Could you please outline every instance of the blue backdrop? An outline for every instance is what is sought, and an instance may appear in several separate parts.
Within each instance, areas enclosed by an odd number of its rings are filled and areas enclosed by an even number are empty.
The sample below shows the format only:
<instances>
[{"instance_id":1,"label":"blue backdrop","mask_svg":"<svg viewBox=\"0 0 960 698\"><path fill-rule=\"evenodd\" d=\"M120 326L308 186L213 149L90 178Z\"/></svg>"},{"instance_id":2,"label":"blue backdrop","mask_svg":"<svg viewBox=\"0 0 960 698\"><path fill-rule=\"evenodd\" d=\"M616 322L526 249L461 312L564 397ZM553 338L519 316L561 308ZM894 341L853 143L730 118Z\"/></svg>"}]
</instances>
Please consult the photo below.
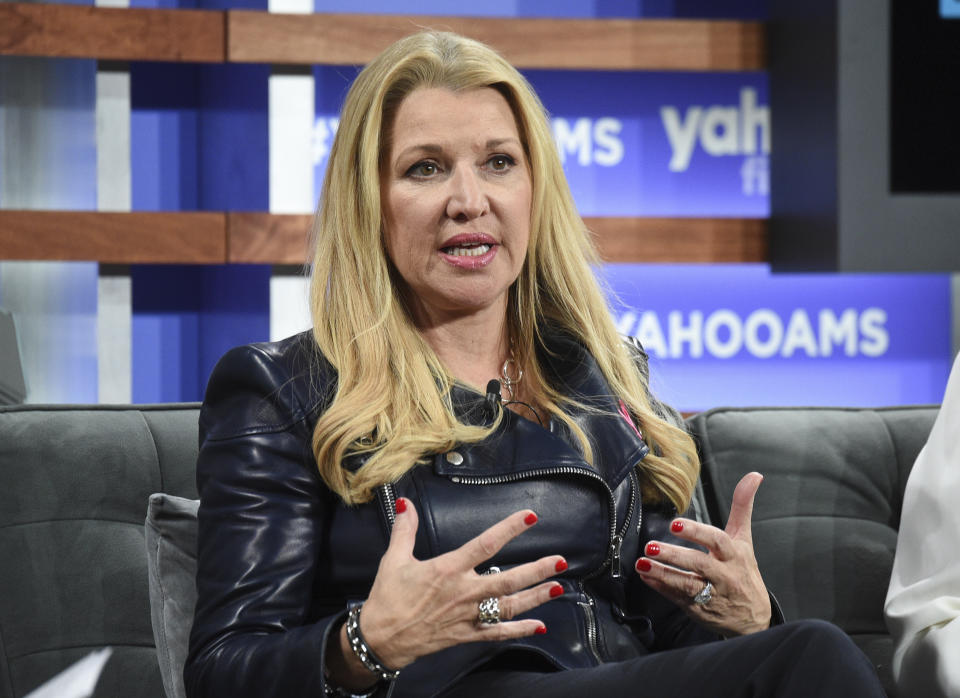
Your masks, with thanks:
<instances>
[{"instance_id":1,"label":"blue backdrop","mask_svg":"<svg viewBox=\"0 0 960 698\"><path fill-rule=\"evenodd\" d=\"M771 274L767 265L607 265L602 273L612 292L612 305L621 333L639 337L650 355L654 386L670 402L690 411L721 405L839 405L870 406L940 402L951 364L950 335L951 316L949 278L943 275L894 275Z\"/></svg>"},{"instance_id":2,"label":"blue backdrop","mask_svg":"<svg viewBox=\"0 0 960 698\"><path fill-rule=\"evenodd\" d=\"M623 332L640 336L651 353L657 386L666 398L686 411L722 404L845 404L868 405L939 401L950 362L950 293L948 276L840 275L775 276L764 266L663 266L609 265L601 270L621 303L614 312ZM700 216L763 217L769 215L769 111L766 73L592 72L534 70L525 72L546 105L571 188L583 216ZM136 210L268 210L268 66L136 64L132 66L133 203ZM269 331L269 268L165 267L134 267L134 400L199 400L215 358L233 344L266 339ZM467 10L446 0L424 1L411 8L385 0L364 3L363 11L475 15L590 17L700 17L765 18L764 1L592 1L498 0ZM312 147L318 195L342 100L359 68L315 66L316 116ZM353 0L315 0L317 12L357 11ZM266 7L266 2L196 2L201 7ZM173 4L141 0L140 5Z\"/></svg>"}]
</instances>

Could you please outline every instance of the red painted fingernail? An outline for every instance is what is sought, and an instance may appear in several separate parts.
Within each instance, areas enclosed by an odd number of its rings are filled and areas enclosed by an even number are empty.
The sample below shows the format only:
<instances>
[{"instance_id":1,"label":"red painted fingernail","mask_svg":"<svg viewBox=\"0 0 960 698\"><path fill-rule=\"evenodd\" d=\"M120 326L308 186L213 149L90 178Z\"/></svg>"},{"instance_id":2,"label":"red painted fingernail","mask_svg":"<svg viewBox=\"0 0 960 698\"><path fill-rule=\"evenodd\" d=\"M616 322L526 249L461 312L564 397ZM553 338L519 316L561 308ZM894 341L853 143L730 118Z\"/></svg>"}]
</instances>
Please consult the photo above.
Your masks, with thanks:
<instances>
[{"instance_id":1,"label":"red painted fingernail","mask_svg":"<svg viewBox=\"0 0 960 698\"><path fill-rule=\"evenodd\" d=\"M636 568L638 572L649 572L652 567L650 561L643 558L639 558L636 563Z\"/></svg>"},{"instance_id":2,"label":"red painted fingernail","mask_svg":"<svg viewBox=\"0 0 960 698\"><path fill-rule=\"evenodd\" d=\"M676 520L671 523L671 530L675 533L679 533L683 531L684 525L682 521Z\"/></svg>"},{"instance_id":3,"label":"red painted fingernail","mask_svg":"<svg viewBox=\"0 0 960 698\"><path fill-rule=\"evenodd\" d=\"M541 625L535 630L535 634L542 635L547 633L547 629L545 625Z\"/></svg>"},{"instance_id":4,"label":"red painted fingernail","mask_svg":"<svg viewBox=\"0 0 960 698\"><path fill-rule=\"evenodd\" d=\"M555 584L550 590L549 594L551 598L555 598L564 594L564 590L561 584Z\"/></svg>"},{"instance_id":5,"label":"red painted fingernail","mask_svg":"<svg viewBox=\"0 0 960 698\"><path fill-rule=\"evenodd\" d=\"M524 520L527 525L533 525L538 521L538 517L535 513L531 513L526 516Z\"/></svg>"},{"instance_id":6,"label":"red painted fingernail","mask_svg":"<svg viewBox=\"0 0 960 698\"><path fill-rule=\"evenodd\" d=\"M647 555L652 557L659 555L661 551L660 546L656 543L651 542L647 544L645 551Z\"/></svg>"},{"instance_id":7,"label":"red painted fingernail","mask_svg":"<svg viewBox=\"0 0 960 698\"><path fill-rule=\"evenodd\" d=\"M396 500L395 505L396 513L400 514L405 512L407 508L406 502L404 498L400 498Z\"/></svg>"},{"instance_id":8,"label":"red painted fingernail","mask_svg":"<svg viewBox=\"0 0 960 698\"><path fill-rule=\"evenodd\" d=\"M558 573L566 571L568 568L568 563L564 559L560 559L555 565L555 569Z\"/></svg>"}]
</instances>

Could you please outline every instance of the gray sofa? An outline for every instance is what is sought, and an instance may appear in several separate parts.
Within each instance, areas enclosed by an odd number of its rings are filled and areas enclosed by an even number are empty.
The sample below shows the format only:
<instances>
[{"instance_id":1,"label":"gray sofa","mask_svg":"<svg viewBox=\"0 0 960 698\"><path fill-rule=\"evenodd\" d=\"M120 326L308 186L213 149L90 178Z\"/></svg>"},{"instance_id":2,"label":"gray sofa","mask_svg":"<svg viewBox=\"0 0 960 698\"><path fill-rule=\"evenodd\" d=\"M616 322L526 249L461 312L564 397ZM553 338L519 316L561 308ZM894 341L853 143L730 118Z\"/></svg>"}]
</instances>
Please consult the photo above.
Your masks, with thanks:
<instances>
[{"instance_id":1,"label":"gray sofa","mask_svg":"<svg viewBox=\"0 0 960 698\"><path fill-rule=\"evenodd\" d=\"M143 522L150 493L161 492L190 499L197 495L193 478L197 444L197 404L150 406L24 406L0 408L0 698L18 698L92 650L108 645L115 648L94 694L99 697L164 698L152 628ZM741 475L754 469L765 473L754 514L755 545L763 576L790 618L813 617L829 619L844 628L869 655L889 688L891 646L882 621L882 604L891 567L903 491L909 471L933 424L936 407L908 407L878 410L813 408L779 409L718 409L694 416L688 422L702 448L704 467L702 481L708 514L714 522L725 522L734 485ZM160 655L170 677L169 648L161 646Z\"/></svg>"},{"instance_id":2,"label":"gray sofa","mask_svg":"<svg viewBox=\"0 0 960 698\"><path fill-rule=\"evenodd\" d=\"M196 498L194 471L197 448L198 405L166 405L154 407L38 406L0 407L0 698L19 698L94 649L106 646L114 648L94 694L100 698L164 698L151 624L144 536L144 520L149 494L161 491Z\"/></svg>"},{"instance_id":3,"label":"gray sofa","mask_svg":"<svg viewBox=\"0 0 960 698\"><path fill-rule=\"evenodd\" d=\"M766 475L755 502L753 521L754 547L765 583L777 597L787 619L823 618L843 628L872 660L890 696L897 696L891 673L892 643L885 627L882 610L892 566L904 490L910 470L930 432L938 409L930 406L877 409L799 408L716 409L692 417L688 423L699 443L703 465L701 480L710 520L715 523L727 520L734 486L743 474L756 470Z\"/></svg>"}]
</instances>

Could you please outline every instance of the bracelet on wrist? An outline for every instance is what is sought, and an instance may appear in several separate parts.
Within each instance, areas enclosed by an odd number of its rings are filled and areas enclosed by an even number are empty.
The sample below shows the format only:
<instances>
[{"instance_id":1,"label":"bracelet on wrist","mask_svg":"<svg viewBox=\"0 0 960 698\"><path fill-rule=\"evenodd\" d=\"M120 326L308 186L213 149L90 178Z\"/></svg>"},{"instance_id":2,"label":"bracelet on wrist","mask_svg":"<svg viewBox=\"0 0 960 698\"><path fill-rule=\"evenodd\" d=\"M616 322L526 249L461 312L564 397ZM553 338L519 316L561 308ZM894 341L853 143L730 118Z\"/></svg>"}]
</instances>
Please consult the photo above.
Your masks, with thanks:
<instances>
[{"instance_id":1,"label":"bracelet on wrist","mask_svg":"<svg viewBox=\"0 0 960 698\"><path fill-rule=\"evenodd\" d=\"M399 670L390 669L374 654L365 641L360 631L359 622L360 612L364 603L362 602L350 608L345 626L347 638L351 649L364 666L382 681L393 681L399 676Z\"/></svg>"},{"instance_id":2,"label":"bracelet on wrist","mask_svg":"<svg viewBox=\"0 0 960 698\"><path fill-rule=\"evenodd\" d=\"M359 693L345 689L337 685L327 676L325 676L324 689L324 694L325 698L373 698L379 688L380 682L378 681L372 688L365 692Z\"/></svg>"}]
</instances>

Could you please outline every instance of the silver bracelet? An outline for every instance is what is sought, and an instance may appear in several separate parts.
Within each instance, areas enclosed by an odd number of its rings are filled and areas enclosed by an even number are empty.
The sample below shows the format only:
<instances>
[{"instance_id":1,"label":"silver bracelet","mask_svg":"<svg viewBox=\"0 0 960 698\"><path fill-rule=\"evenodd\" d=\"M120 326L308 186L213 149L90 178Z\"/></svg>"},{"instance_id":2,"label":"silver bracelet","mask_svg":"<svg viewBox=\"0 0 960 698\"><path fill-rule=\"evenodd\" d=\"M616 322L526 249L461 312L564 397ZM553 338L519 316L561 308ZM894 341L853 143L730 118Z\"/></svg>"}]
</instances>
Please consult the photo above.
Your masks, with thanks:
<instances>
[{"instance_id":1,"label":"silver bracelet","mask_svg":"<svg viewBox=\"0 0 960 698\"><path fill-rule=\"evenodd\" d=\"M366 643L360 631L359 624L359 618L363 602L350 609L348 615L346 623L346 633L348 641L352 650L365 667L383 681L393 681L399 676L399 670L394 670L387 668L372 651Z\"/></svg>"},{"instance_id":2,"label":"silver bracelet","mask_svg":"<svg viewBox=\"0 0 960 698\"><path fill-rule=\"evenodd\" d=\"M374 685L374 687L367 692L363 693L355 693L334 684L329 678L325 678L324 689L324 696L327 698L373 698L379 687L379 683Z\"/></svg>"}]
</instances>

